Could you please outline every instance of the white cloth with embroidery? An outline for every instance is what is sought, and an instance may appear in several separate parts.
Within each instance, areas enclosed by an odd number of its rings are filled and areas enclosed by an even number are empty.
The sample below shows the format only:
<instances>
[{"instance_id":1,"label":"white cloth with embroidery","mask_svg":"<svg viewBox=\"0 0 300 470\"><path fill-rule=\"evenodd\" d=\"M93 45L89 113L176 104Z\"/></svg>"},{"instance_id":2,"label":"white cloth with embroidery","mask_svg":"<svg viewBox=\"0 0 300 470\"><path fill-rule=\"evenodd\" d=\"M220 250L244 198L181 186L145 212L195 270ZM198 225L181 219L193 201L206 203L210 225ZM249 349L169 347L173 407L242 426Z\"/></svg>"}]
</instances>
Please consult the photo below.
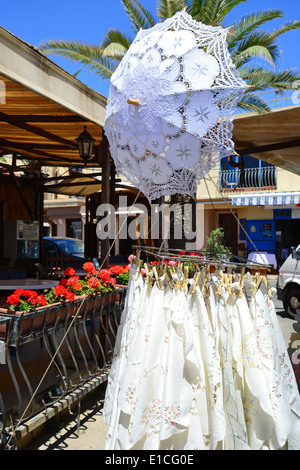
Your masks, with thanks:
<instances>
[{"instance_id":1,"label":"white cloth with embroidery","mask_svg":"<svg viewBox=\"0 0 300 470\"><path fill-rule=\"evenodd\" d=\"M150 201L164 195L179 193L188 194L194 197L200 181L222 157L234 154L234 144L232 140L233 118L239 101L244 93L247 86L236 70L229 53L226 40L229 29L204 25L196 21L186 12L182 11L173 17L146 30L140 30L120 64L112 76L104 127L110 146L110 151L115 163L117 172L124 176L143 192ZM138 100L138 106L127 103L128 99Z\"/></svg>"},{"instance_id":2,"label":"white cloth with embroidery","mask_svg":"<svg viewBox=\"0 0 300 470\"><path fill-rule=\"evenodd\" d=\"M155 450L248 450L289 448L300 450L300 402L298 389L272 301L264 297L261 290L248 302L237 283L233 284L230 293L224 285L221 294L217 294L218 278L214 276L210 285L210 295L206 297L201 279L194 293L191 289L171 289L162 277L163 290L156 286L148 287L141 275L135 280L135 271L132 269L127 299L118 335L112 367L109 378L103 414L108 427L105 449L122 450L136 449Z\"/></svg>"}]
</instances>

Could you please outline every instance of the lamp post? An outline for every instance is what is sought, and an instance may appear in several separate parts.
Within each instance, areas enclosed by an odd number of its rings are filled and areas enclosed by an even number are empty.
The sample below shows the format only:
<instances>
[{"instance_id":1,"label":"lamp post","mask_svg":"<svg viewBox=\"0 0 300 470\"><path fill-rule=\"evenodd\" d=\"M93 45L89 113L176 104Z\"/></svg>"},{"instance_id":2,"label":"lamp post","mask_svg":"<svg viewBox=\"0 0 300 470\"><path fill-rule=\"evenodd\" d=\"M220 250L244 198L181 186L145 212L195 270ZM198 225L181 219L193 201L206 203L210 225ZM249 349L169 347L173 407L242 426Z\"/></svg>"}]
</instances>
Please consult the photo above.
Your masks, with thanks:
<instances>
[{"instance_id":1,"label":"lamp post","mask_svg":"<svg viewBox=\"0 0 300 470\"><path fill-rule=\"evenodd\" d=\"M84 130L83 130L76 140L77 142L80 157L84 160L84 165L86 166L88 160L92 157L94 146L95 139L89 134L86 128L86 126L84 126Z\"/></svg>"}]
</instances>

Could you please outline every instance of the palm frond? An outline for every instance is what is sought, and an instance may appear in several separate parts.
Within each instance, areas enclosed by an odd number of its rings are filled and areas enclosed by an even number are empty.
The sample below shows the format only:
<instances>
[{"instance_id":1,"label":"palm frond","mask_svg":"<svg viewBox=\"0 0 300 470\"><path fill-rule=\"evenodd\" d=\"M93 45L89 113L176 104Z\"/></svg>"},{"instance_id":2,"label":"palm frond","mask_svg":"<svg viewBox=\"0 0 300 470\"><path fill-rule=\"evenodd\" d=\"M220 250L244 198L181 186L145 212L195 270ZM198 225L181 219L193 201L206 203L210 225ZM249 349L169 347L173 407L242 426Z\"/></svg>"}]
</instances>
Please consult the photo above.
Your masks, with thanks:
<instances>
[{"instance_id":1,"label":"palm frond","mask_svg":"<svg viewBox=\"0 0 300 470\"><path fill-rule=\"evenodd\" d=\"M239 67L249 60L249 58L256 58L263 59L267 61L272 65L276 65L279 58L281 58L281 51L279 46L274 43L274 39L269 36L271 35L267 32L261 31L256 31L249 34L243 39L238 42L237 47L232 50L232 56L233 60L237 67Z\"/></svg>"},{"instance_id":2,"label":"palm frond","mask_svg":"<svg viewBox=\"0 0 300 470\"><path fill-rule=\"evenodd\" d=\"M155 26L156 22L154 17L149 11L145 9L141 3L136 0L133 0L134 2L140 9L144 15L144 16L147 20L149 25L149 27L151 27Z\"/></svg>"},{"instance_id":3,"label":"palm frond","mask_svg":"<svg viewBox=\"0 0 300 470\"><path fill-rule=\"evenodd\" d=\"M229 47L231 49L241 40L247 35L256 29L263 24L273 20L282 18L283 14L281 10L273 9L267 11L251 13L243 17L238 21L234 22L232 31L228 39Z\"/></svg>"},{"instance_id":4,"label":"palm frond","mask_svg":"<svg viewBox=\"0 0 300 470\"><path fill-rule=\"evenodd\" d=\"M281 71L266 70L264 67L254 66L252 67L245 67L238 70L242 78L247 81L248 85L252 86L252 91L261 91L271 89L275 89L280 91L284 91L293 90L295 85L300 79L300 73L297 71L292 69L288 69Z\"/></svg>"},{"instance_id":5,"label":"palm frond","mask_svg":"<svg viewBox=\"0 0 300 470\"><path fill-rule=\"evenodd\" d=\"M193 8L194 15L194 19L208 25L219 25L224 19L227 14L236 6L241 3L242 3L248 0L200 0L199 2L195 1Z\"/></svg>"},{"instance_id":6,"label":"palm frond","mask_svg":"<svg viewBox=\"0 0 300 470\"><path fill-rule=\"evenodd\" d=\"M162 21L166 19L171 17L178 12L180 12L186 5L184 1L185 0L160 0L157 4L157 14L158 18Z\"/></svg>"},{"instance_id":7,"label":"palm frond","mask_svg":"<svg viewBox=\"0 0 300 470\"><path fill-rule=\"evenodd\" d=\"M247 1L248 0L229 0L223 4L219 17L220 22L224 20L225 16L230 13L232 9L236 6Z\"/></svg>"},{"instance_id":8,"label":"palm frond","mask_svg":"<svg viewBox=\"0 0 300 470\"><path fill-rule=\"evenodd\" d=\"M238 106L239 109L244 111L255 112L259 114L262 114L270 111L270 109L266 102L258 95L254 93L248 92L250 93L245 93L245 94L239 103Z\"/></svg>"},{"instance_id":9,"label":"palm frond","mask_svg":"<svg viewBox=\"0 0 300 470\"><path fill-rule=\"evenodd\" d=\"M106 34L101 44L102 54L103 57L109 57L114 58L120 60L125 54L129 48L131 43L132 43L132 39L121 32L117 30L110 29Z\"/></svg>"},{"instance_id":10,"label":"palm frond","mask_svg":"<svg viewBox=\"0 0 300 470\"><path fill-rule=\"evenodd\" d=\"M294 30L299 29L300 29L300 21L298 21L294 20L296 21L291 21L281 26L272 32L271 31L270 36L273 38L271 39L276 39L281 35Z\"/></svg>"},{"instance_id":11,"label":"palm frond","mask_svg":"<svg viewBox=\"0 0 300 470\"><path fill-rule=\"evenodd\" d=\"M150 13L145 14L146 10L139 7L134 6L134 3L137 4L139 3L134 0L121 0L121 2L124 8L127 15L130 20L134 31L137 32L142 28L143 29L149 29L152 25L152 21L149 21Z\"/></svg>"},{"instance_id":12,"label":"palm frond","mask_svg":"<svg viewBox=\"0 0 300 470\"><path fill-rule=\"evenodd\" d=\"M40 51L47 55L54 54L68 59L72 61L80 63L85 69L98 75L102 78L110 78L118 64L112 59L102 57L102 50L100 46L96 46L77 41L48 40L42 43L39 47Z\"/></svg>"}]
</instances>

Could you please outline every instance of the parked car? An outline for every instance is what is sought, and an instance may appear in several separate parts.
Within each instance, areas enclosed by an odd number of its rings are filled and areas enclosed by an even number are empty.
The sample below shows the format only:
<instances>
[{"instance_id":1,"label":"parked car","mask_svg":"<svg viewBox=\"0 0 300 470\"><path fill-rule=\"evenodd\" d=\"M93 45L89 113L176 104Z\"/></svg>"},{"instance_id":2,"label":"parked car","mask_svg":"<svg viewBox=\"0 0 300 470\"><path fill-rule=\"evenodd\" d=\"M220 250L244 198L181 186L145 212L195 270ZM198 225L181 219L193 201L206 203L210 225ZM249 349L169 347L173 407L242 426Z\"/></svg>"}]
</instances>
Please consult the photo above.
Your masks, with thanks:
<instances>
[{"instance_id":1,"label":"parked car","mask_svg":"<svg viewBox=\"0 0 300 470\"><path fill-rule=\"evenodd\" d=\"M278 299L282 301L285 310L288 315L293 318L300 314L300 245L296 248L292 248L292 253L287 259L284 263L279 270L279 273L277 285L277 295Z\"/></svg>"},{"instance_id":2,"label":"parked car","mask_svg":"<svg viewBox=\"0 0 300 470\"><path fill-rule=\"evenodd\" d=\"M72 260L76 261L79 268L79 261L83 260L82 261L81 268L85 260L84 247L84 243L82 240L73 238L65 237L43 237L43 250L45 254L57 254L72 255ZM99 269L99 265L98 260L94 258L93 261L96 269Z\"/></svg>"}]
</instances>

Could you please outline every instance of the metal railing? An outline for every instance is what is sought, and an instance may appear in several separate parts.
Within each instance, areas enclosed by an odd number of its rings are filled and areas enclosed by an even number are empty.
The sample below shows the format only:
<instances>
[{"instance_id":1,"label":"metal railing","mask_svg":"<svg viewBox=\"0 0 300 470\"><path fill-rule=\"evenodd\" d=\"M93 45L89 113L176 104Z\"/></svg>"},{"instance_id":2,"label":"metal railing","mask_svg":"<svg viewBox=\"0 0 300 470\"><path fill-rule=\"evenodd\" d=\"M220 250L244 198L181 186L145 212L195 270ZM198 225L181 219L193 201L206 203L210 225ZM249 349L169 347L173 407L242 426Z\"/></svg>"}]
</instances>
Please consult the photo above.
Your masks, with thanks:
<instances>
[{"instance_id":1,"label":"metal railing","mask_svg":"<svg viewBox=\"0 0 300 470\"><path fill-rule=\"evenodd\" d=\"M114 346L127 289L125 287L102 295L51 306L28 313L7 315L0 315L0 449L13 449L22 438L59 412L82 399L88 393L107 380L110 368Z\"/></svg>"},{"instance_id":2,"label":"metal railing","mask_svg":"<svg viewBox=\"0 0 300 470\"><path fill-rule=\"evenodd\" d=\"M221 170L220 175L220 189L224 192L251 190L256 191L276 189L277 185L277 170L275 166L269 166L271 167L253 168L245 168L243 171L238 168L230 170Z\"/></svg>"}]
</instances>

